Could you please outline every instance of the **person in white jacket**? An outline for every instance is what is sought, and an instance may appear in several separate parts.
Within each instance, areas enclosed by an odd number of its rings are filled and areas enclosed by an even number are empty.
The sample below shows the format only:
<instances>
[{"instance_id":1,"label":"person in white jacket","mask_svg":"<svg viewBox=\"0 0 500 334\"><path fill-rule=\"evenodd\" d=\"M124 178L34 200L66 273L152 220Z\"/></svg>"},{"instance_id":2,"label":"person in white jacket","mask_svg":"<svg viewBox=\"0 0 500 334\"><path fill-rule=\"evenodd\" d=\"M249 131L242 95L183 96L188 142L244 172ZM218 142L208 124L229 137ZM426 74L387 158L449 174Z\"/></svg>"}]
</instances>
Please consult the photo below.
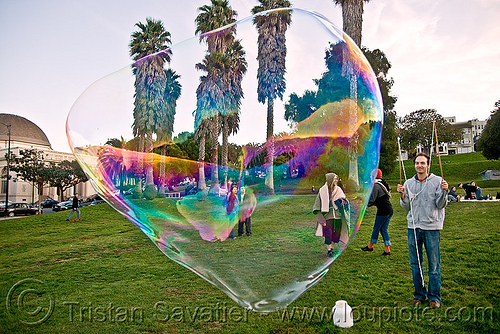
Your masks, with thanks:
<instances>
[{"instance_id":1,"label":"person in white jacket","mask_svg":"<svg viewBox=\"0 0 500 334\"><path fill-rule=\"evenodd\" d=\"M445 208L447 204L448 184L444 179L433 174L428 174L430 157L424 153L418 153L414 160L415 169L417 174L402 185L398 184L397 190L400 195L400 203L403 208L408 211L407 219L408 223L408 240L409 258L413 276L414 294L413 305L419 305L428 298L430 308L439 308L441 304L440 290L441 286L440 251L440 230L442 230L445 216ZM429 287L427 292L424 281L422 267L423 256L422 251L422 245L424 246L427 254L428 265Z\"/></svg>"},{"instance_id":2,"label":"person in white jacket","mask_svg":"<svg viewBox=\"0 0 500 334\"><path fill-rule=\"evenodd\" d=\"M342 251L348 241L346 224L348 219L347 215L344 211L347 200L342 188L338 185L339 179L338 175L334 173L325 174L326 180L325 184L320 188L313 207L313 213L318 215L316 235L324 237L327 248L327 257L334 257L333 249L336 243L342 244Z\"/></svg>"}]
</instances>

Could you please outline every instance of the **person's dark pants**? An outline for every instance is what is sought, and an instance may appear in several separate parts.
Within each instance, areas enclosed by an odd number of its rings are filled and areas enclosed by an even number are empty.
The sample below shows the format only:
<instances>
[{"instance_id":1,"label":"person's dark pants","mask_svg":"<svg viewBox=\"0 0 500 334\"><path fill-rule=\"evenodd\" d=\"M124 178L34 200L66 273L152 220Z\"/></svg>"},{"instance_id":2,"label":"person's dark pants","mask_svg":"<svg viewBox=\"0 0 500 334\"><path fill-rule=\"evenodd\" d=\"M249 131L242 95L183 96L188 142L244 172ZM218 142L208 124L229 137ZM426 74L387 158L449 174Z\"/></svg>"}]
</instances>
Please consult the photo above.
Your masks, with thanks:
<instances>
[{"instance_id":1,"label":"person's dark pants","mask_svg":"<svg viewBox=\"0 0 500 334\"><path fill-rule=\"evenodd\" d=\"M480 200L484 200L488 199L488 196L482 196L481 192L481 188L478 187L476 193L476 199Z\"/></svg>"},{"instance_id":2,"label":"person's dark pants","mask_svg":"<svg viewBox=\"0 0 500 334\"><path fill-rule=\"evenodd\" d=\"M249 217L244 220L240 220L238 223L238 236L242 236L244 232L243 227L245 224L245 231L247 235L247 236L251 235L251 218Z\"/></svg>"},{"instance_id":3,"label":"person's dark pants","mask_svg":"<svg viewBox=\"0 0 500 334\"><path fill-rule=\"evenodd\" d=\"M325 244L329 245L333 243L338 243L340 239L340 235L342 226L342 222L341 219L328 219L325 226L323 226L323 235L325 238Z\"/></svg>"}]
</instances>

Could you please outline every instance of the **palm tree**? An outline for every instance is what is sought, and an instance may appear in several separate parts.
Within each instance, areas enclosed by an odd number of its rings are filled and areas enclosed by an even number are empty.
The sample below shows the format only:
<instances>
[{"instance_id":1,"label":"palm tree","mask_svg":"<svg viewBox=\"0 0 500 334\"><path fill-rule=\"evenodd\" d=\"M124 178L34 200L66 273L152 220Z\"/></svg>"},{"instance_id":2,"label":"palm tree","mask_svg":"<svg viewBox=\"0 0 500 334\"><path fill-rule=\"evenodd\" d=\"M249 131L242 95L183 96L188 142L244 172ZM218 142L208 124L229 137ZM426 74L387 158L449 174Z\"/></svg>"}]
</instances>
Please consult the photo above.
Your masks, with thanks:
<instances>
[{"instance_id":1,"label":"palm tree","mask_svg":"<svg viewBox=\"0 0 500 334\"><path fill-rule=\"evenodd\" d=\"M229 57L223 53L219 52L213 52L206 55L201 63L196 64L197 69L206 72L200 78L200 83L197 89L197 108L195 112L195 128L199 127L202 121L206 121L211 143L211 150L210 155L212 166L212 188L219 184L218 173L218 138L221 128L221 114L225 114L229 107L228 98L225 87L227 86L224 75L229 67Z\"/></svg>"},{"instance_id":2,"label":"palm tree","mask_svg":"<svg viewBox=\"0 0 500 334\"><path fill-rule=\"evenodd\" d=\"M362 17L364 10L364 6L363 2L368 2L371 0L334 0L335 4L342 6L343 31L352 38L357 45L361 47L362 31Z\"/></svg>"},{"instance_id":3,"label":"palm tree","mask_svg":"<svg viewBox=\"0 0 500 334\"><path fill-rule=\"evenodd\" d=\"M206 33L233 23L235 22L237 13L230 6L228 0L211 0L211 5L206 5L199 8L200 13L195 20L197 26L196 33L200 33L200 41L206 41L208 48L208 53L202 62L196 65L196 68L205 72L207 74L200 78L200 84L197 90L197 108L195 112L195 127L200 124L202 120L210 120L209 131L211 142L212 186L219 185L218 172L218 138L221 128L222 116L228 108L229 98L227 90L227 75L223 76L230 70L230 59L225 53L228 45L232 44L235 27L233 26L217 33L206 34Z\"/></svg>"},{"instance_id":4,"label":"palm tree","mask_svg":"<svg viewBox=\"0 0 500 334\"><path fill-rule=\"evenodd\" d=\"M132 127L134 136L139 136L140 140L140 151L150 150L152 144L152 137L153 133L157 133L163 126L160 121L164 106L164 95L166 84L166 75L164 69L164 63L170 61L170 51L164 51L171 42L169 32L165 30L162 21L150 18L146 18L146 25L140 22L135 25L140 29L132 33L130 45L130 54L136 62L133 65L133 72L136 78L135 83L134 120ZM152 166L146 167L146 188L148 191L148 198L156 196L156 192L154 187ZM142 197L141 182L138 182L137 191ZM138 168L142 169L142 165Z\"/></svg>"},{"instance_id":5,"label":"palm tree","mask_svg":"<svg viewBox=\"0 0 500 334\"><path fill-rule=\"evenodd\" d=\"M161 147L161 153L162 157L160 165L160 195L164 197L165 191L165 186L164 182L165 178L165 160L164 156L166 156L167 143L171 143L172 139L173 127L176 110L176 105L181 93L182 86L179 81L180 75L170 68L165 70L165 75L166 81L164 95L164 106L162 109L162 113L158 121L164 124L157 129L157 141Z\"/></svg>"},{"instance_id":6,"label":"palm tree","mask_svg":"<svg viewBox=\"0 0 500 334\"><path fill-rule=\"evenodd\" d=\"M266 135L269 167L265 183L274 194L273 168L274 143L273 139L274 125L274 101L278 96L281 100L286 87L284 76L286 72L285 60L287 51L285 34L287 29L291 22L291 11L285 10L270 12L262 15L254 16L254 22L258 31L258 54L257 59L259 63L257 76L258 82L258 98L259 102L265 104L267 100L267 128ZM265 11L278 8L288 8L292 5L286 0L259 0L261 6L256 6L252 9L252 13L255 14Z\"/></svg>"},{"instance_id":7,"label":"palm tree","mask_svg":"<svg viewBox=\"0 0 500 334\"><path fill-rule=\"evenodd\" d=\"M156 129L157 137L157 141L161 143L172 140L173 127L176 110L176 105L181 93L182 86L179 81L180 75L170 68L165 70L165 88L163 96L164 104L158 122L164 123Z\"/></svg>"},{"instance_id":8,"label":"palm tree","mask_svg":"<svg viewBox=\"0 0 500 334\"><path fill-rule=\"evenodd\" d=\"M340 4L342 7L343 27L343 31L352 38L357 45L361 47L362 27L363 2L367 2L370 0L334 0L335 4ZM350 157L349 170L349 179L346 185L349 188L353 190L357 190L359 185L357 162L357 144L359 137L356 135L351 138L349 152ZM351 84L350 91L350 98L355 101L357 101L357 78L359 74L355 71L355 67L348 60L343 63L343 68L342 73L347 77ZM354 119L356 111L353 109L350 113Z\"/></svg>"},{"instance_id":9,"label":"palm tree","mask_svg":"<svg viewBox=\"0 0 500 334\"><path fill-rule=\"evenodd\" d=\"M197 9L201 12L199 13L195 20L196 26L196 34L200 33L200 42L205 40L208 46L208 52L210 53L214 51L224 52L227 45L231 43L233 39L233 34L235 30L234 26L216 34L204 35L206 33L233 23L236 21L237 12L232 9L228 0L211 0L211 5L205 5Z\"/></svg>"},{"instance_id":10,"label":"palm tree","mask_svg":"<svg viewBox=\"0 0 500 334\"><path fill-rule=\"evenodd\" d=\"M199 153L198 157L199 165L199 176L198 189L201 191L205 190L206 186L205 176L204 169L205 151L206 137L209 132L209 126L210 121L208 119L204 119L197 127L194 136L195 140L199 141Z\"/></svg>"},{"instance_id":11,"label":"palm tree","mask_svg":"<svg viewBox=\"0 0 500 334\"><path fill-rule=\"evenodd\" d=\"M239 125L240 117L239 117L241 101L243 97L242 81L243 77L247 70L247 63L245 59L245 52L239 40L236 40L228 46L226 52L229 57L230 66L227 72L227 77L226 81L228 85L227 89L229 92L229 109L222 116L222 164L224 171L224 185L227 185L228 152L228 136L231 134L235 134L239 129Z\"/></svg>"}]
</instances>

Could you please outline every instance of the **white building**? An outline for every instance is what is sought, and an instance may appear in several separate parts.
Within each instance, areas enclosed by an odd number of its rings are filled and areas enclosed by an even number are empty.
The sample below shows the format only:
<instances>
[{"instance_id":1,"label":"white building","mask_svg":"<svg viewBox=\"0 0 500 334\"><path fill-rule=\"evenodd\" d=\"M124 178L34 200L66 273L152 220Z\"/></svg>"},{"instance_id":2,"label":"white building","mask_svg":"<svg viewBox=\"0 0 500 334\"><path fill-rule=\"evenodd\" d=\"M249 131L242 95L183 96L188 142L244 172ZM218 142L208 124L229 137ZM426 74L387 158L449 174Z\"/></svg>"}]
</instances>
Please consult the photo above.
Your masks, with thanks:
<instances>
[{"instance_id":1,"label":"white building","mask_svg":"<svg viewBox=\"0 0 500 334\"><path fill-rule=\"evenodd\" d=\"M4 125L10 125L11 130L10 143L11 151L15 156L20 156L20 150L27 149L36 149L44 152L44 160L50 162L60 162L64 160L71 161L75 159L72 153L54 151L46 135L37 125L23 117L9 114L0 114L0 125L0 170L3 176L5 176L7 163L6 158L9 142L8 127ZM17 176L15 172L10 172L11 178L9 182L9 202L25 202L32 203L38 201L38 192L36 185L22 180ZM75 191L79 193L81 199L96 193L88 181L77 185L76 190L72 187L64 192L64 200L75 193ZM42 200L46 198L52 198L58 200L57 189L46 185L43 190ZM0 188L0 200L6 200L7 180L2 177Z\"/></svg>"},{"instance_id":2,"label":"white building","mask_svg":"<svg viewBox=\"0 0 500 334\"><path fill-rule=\"evenodd\" d=\"M456 122L455 116L450 117L445 117L445 120L454 126L462 130L462 137L461 142L445 143L446 147L443 148L442 154L455 154L468 153L475 152L475 144L479 138L486 125L487 121L481 121L476 118L465 122Z\"/></svg>"}]
</instances>

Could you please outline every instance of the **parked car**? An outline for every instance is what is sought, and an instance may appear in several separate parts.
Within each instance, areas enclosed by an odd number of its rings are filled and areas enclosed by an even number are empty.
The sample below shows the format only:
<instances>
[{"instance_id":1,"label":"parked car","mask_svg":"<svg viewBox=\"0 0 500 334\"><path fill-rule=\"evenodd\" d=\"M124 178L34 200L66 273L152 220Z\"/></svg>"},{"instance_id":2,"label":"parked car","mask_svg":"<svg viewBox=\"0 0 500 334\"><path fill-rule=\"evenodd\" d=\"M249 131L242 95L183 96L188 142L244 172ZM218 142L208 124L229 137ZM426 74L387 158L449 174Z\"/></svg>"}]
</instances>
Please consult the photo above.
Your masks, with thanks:
<instances>
[{"instance_id":1,"label":"parked car","mask_svg":"<svg viewBox=\"0 0 500 334\"><path fill-rule=\"evenodd\" d=\"M131 188L126 191L123 192L124 197L125 196L129 196L133 195L135 187L133 188Z\"/></svg>"},{"instance_id":2,"label":"parked car","mask_svg":"<svg viewBox=\"0 0 500 334\"><path fill-rule=\"evenodd\" d=\"M11 217L21 215L32 215L37 214L37 209L34 208L27 203L12 203L8 205L7 210L5 209L5 205L0 206L0 216L7 216Z\"/></svg>"},{"instance_id":3,"label":"parked car","mask_svg":"<svg viewBox=\"0 0 500 334\"><path fill-rule=\"evenodd\" d=\"M102 200L102 199L99 194L95 194L93 195L92 195L87 198L86 198L84 202L92 203L93 202L97 200Z\"/></svg>"},{"instance_id":4,"label":"parked car","mask_svg":"<svg viewBox=\"0 0 500 334\"><path fill-rule=\"evenodd\" d=\"M92 206L100 204L106 203L105 201L101 199L102 200L94 200L90 205Z\"/></svg>"},{"instance_id":5,"label":"parked car","mask_svg":"<svg viewBox=\"0 0 500 334\"><path fill-rule=\"evenodd\" d=\"M59 202L53 199L49 198L41 202L42 209L43 208L51 208L55 205L59 203Z\"/></svg>"},{"instance_id":6,"label":"parked car","mask_svg":"<svg viewBox=\"0 0 500 334\"><path fill-rule=\"evenodd\" d=\"M72 205L72 201L63 201L65 202L61 202L53 206L52 210L57 212L59 211L68 210L66 209L71 209Z\"/></svg>"}]
</instances>

